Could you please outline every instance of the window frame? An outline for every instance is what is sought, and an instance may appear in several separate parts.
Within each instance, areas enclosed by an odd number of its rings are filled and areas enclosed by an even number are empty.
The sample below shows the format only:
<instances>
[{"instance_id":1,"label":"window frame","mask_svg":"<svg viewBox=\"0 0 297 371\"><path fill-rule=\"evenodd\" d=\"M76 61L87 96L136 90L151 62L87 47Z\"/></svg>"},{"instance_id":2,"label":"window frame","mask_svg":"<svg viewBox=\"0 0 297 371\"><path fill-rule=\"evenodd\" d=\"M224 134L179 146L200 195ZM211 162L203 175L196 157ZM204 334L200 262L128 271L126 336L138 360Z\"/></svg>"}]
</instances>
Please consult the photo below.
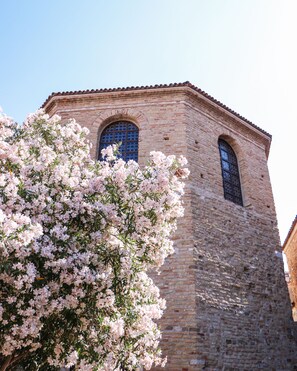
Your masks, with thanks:
<instances>
[{"instance_id":1,"label":"window frame","mask_svg":"<svg viewBox=\"0 0 297 371\"><path fill-rule=\"evenodd\" d=\"M220 155L221 171L224 193L224 198L240 206L243 206L243 200L240 173L237 157L232 147L225 139L219 138L218 142L218 146Z\"/></svg>"},{"instance_id":2,"label":"window frame","mask_svg":"<svg viewBox=\"0 0 297 371\"><path fill-rule=\"evenodd\" d=\"M110 145L114 144L121 143L119 150L120 153L119 158L121 158L125 161L133 160L138 162L139 142L139 128L135 123L130 120L121 119L114 121L110 122L102 131L99 138L98 149L98 160L102 160L101 150L105 148Z\"/></svg>"}]
</instances>

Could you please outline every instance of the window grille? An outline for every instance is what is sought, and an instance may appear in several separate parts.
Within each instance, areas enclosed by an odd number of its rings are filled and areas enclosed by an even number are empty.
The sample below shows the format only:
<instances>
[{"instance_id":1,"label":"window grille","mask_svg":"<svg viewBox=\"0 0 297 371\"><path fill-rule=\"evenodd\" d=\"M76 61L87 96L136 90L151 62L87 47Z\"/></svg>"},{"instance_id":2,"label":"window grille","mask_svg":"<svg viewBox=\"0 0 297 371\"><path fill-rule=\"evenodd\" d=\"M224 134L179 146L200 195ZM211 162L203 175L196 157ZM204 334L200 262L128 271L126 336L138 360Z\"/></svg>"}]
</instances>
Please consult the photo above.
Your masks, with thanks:
<instances>
[{"instance_id":1,"label":"window grille","mask_svg":"<svg viewBox=\"0 0 297 371\"><path fill-rule=\"evenodd\" d=\"M104 129L102 133L100 138L99 151L99 159L102 161L101 150L107 147L112 144L121 143L119 150L119 157L126 161L133 160L137 162L138 160L138 143L139 131L136 125L131 122L127 121L118 121L111 124Z\"/></svg>"},{"instance_id":2,"label":"window grille","mask_svg":"<svg viewBox=\"0 0 297 371\"><path fill-rule=\"evenodd\" d=\"M224 195L225 199L229 200L239 205L243 205L241 189L240 178L238 164L236 156L233 150L229 144L225 141L220 138L218 142L219 148L221 161L221 165L223 181Z\"/></svg>"}]
</instances>

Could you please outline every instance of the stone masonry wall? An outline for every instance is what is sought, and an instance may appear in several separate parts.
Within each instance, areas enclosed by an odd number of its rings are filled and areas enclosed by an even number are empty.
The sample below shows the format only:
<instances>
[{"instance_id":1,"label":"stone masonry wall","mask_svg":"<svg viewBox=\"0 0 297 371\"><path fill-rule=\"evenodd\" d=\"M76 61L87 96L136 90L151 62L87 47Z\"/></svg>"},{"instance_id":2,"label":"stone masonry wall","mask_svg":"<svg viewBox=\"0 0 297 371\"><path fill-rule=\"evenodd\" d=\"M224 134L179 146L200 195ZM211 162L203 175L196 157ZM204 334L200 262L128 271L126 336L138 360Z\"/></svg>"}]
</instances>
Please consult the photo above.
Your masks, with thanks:
<instances>
[{"instance_id":1,"label":"stone masonry wall","mask_svg":"<svg viewBox=\"0 0 297 371\"><path fill-rule=\"evenodd\" d=\"M292 227L293 227L288 239L286 241L284 245L284 251L286 255L288 264L289 272L289 288L291 303L293 303L292 313L295 321L297 321L297 217L294 222Z\"/></svg>"},{"instance_id":2,"label":"stone masonry wall","mask_svg":"<svg viewBox=\"0 0 297 371\"><path fill-rule=\"evenodd\" d=\"M281 256L281 251L273 199L264 147L260 137L248 135L240 125L235 126L229 119L206 107L195 105L190 101L187 112L187 129L188 157L191 171L192 211L194 223L194 255L195 263L199 361L208 370L293 370L296 364L295 346L292 340L293 333L290 309ZM218 142L220 137L227 141L233 148L238 158L242 187L244 207L240 206L224 199Z\"/></svg>"},{"instance_id":3,"label":"stone masonry wall","mask_svg":"<svg viewBox=\"0 0 297 371\"><path fill-rule=\"evenodd\" d=\"M173 371L216 370L293 370L297 362L293 355L297 345L293 341L290 305L284 277L274 205L267 166L266 156L268 139L265 135L217 107L187 88L144 90L55 97L46 107L49 114L59 113L64 120L73 117L80 123L90 129L90 138L93 144L92 156L97 157L98 140L103 129L112 122L122 119L132 120L140 129L139 161L142 165L151 150L160 150L168 154L183 154L188 158L191 175L187 185L184 201L186 210L175 235L175 254L169 258L163 268L160 276L153 276L167 301L167 309L160 323L163 336L161 344L164 355L168 357L166 369ZM243 208L224 199L218 144L218 137L224 138L233 148L238 158L244 202Z\"/></svg>"}]
</instances>

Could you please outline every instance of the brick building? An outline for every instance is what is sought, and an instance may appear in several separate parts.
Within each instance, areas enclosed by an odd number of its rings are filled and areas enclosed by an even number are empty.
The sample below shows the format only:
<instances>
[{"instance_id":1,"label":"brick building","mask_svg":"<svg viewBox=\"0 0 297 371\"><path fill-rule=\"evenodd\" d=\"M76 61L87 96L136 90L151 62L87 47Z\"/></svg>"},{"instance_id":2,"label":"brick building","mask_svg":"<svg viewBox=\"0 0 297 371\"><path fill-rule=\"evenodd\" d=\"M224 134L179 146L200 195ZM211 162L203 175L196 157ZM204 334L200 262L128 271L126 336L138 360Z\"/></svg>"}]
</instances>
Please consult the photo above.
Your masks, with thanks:
<instances>
[{"instance_id":1,"label":"brick building","mask_svg":"<svg viewBox=\"0 0 297 371\"><path fill-rule=\"evenodd\" d=\"M288 280L287 280L289 292L292 308L292 313L294 321L297 322L297 215L293 222L289 232L283 245L283 250L286 255L288 264L289 271L288 276Z\"/></svg>"},{"instance_id":2,"label":"brick building","mask_svg":"<svg viewBox=\"0 0 297 371\"><path fill-rule=\"evenodd\" d=\"M167 309L160 323L163 335L161 346L168 359L166 369L186 371L197 370L294 370L296 343L293 337L293 324L288 293L284 276L282 256L273 198L267 165L271 136L252 123L188 82L178 84L71 92L53 93L42 106L51 115L58 113L63 119L73 118L90 129L90 139L93 143L93 157L98 158L99 149L119 136L126 146L123 150L126 158L137 158L142 165L151 150L160 150L168 154L183 154L188 158L191 174L186 186L185 205L186 211L175 235L175 254L168 259L160 276L155 277L163 295L167 301Z\"/></svg>"}]
</instances>

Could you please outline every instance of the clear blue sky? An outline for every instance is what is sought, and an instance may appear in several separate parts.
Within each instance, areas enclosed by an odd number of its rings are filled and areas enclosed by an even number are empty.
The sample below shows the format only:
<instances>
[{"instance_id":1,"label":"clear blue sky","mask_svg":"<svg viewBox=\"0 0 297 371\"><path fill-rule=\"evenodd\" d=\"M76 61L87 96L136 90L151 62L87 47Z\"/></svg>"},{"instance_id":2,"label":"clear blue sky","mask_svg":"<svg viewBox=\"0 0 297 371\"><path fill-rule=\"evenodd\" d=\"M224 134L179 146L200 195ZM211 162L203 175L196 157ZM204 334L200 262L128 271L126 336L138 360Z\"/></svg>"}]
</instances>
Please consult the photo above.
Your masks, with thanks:
<instances>
[{"instance_id":1,"label":"clear blue sky","mask_svg":"<svg viewBox=\"0 0 297 371\"><path fill-rule=\"evenodd\" d=\"M292 0L109 0L0 0L0 104L5 112L21 123L27 114L36 110L52 91L59 91L178 82L189 80L273 135L269 165L277 209L281 236L283 241L297 212L297 178L295 164L297 152L296 138L297 62L297 1Z\"/></svg>"}]
</instances>

